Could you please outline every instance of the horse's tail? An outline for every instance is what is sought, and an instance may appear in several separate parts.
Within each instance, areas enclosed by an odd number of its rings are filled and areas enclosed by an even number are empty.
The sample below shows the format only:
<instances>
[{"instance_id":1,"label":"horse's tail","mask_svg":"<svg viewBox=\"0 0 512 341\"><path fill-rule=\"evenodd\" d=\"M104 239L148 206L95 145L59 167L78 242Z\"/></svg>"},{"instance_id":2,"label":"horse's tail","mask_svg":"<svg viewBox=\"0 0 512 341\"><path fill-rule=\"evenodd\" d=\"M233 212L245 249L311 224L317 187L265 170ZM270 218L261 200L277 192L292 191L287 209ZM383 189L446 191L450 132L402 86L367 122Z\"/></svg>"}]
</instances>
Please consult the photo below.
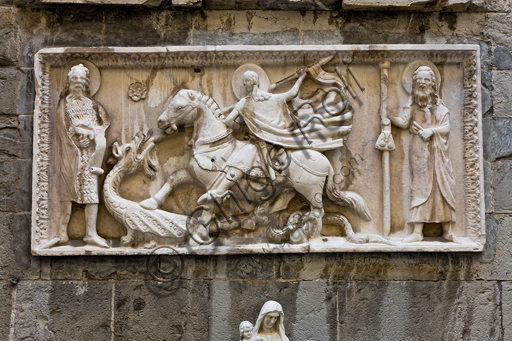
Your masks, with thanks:
<instances>
[{"instance_id":1,"label":"horse's tail","mask_svg":"<svg viewBox=\"0 0 512 341\"><path fill-rule=\"evenodd\" d=\"M331 165L329 171L327 178L327 182L325 187L325 191L330 200L334 202L339 205L347 206L353 210L357 214L362 218L368 221L372 219L370 211L364 199L358 194L354 192L348 191L339 191L334 181L334 171Z\"/></svg>"}]
</instances>

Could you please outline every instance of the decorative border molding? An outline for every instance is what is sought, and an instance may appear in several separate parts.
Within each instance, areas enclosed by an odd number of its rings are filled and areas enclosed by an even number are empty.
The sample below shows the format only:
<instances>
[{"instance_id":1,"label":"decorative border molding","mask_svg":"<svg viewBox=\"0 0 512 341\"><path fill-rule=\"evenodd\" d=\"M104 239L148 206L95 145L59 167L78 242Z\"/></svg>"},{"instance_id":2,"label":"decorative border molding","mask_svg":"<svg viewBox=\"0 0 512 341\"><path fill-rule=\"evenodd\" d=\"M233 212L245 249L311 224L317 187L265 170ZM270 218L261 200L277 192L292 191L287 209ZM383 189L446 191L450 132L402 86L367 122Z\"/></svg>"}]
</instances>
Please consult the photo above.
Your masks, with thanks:
<instances>
[{"instance_id":1,"label":"decorative border molding","mask_svg":"<svg viewBox=\"0 0 512 341\"><path fill-rule=\"evenodd\" d=\"M49 167L50 169L50 121L51 103L50 70L51 64L43 59L41 55L36 55L35 70L35 74L36 80L39 85L36 89L36 94L34 116L34 135L33 150L33 173L32 186L33 190L32 207L32 243L33 247L40 244L48 238L49 226L50 202Z\"/></svg>"},{"instance_id":2,"label":"decorative border molding","mask_svg":"<svg viewBox=\"0 0 512 341\"><path fill-rule=\"evenodd\" d=\"M142 52L137 48L110 47L106 48L56 48L44 49L38 52L44 61L54 66L63 66L75 59L87 59L99 67L120 64L127 66L164 67L187 67L200 66L204 67L234 65L242 63L256 63L263 65L287 62L292 63L300 62L313 63L319 59L336 54L334 62L353 63L372 63L387 60L391 62L408 62L412 60L429 60L434 63L455 62L463 62L479 45L465 45L456 44L452 45L318 45L296 46L213 46L189 47L159 47L143 48L147 51Z\"/></svg>"},{"instance_id":3,"label":"decorative border molding","mask_svg":"<svg viewBox=\"0 0 512 341\"><path fill-rule=\"evenodd\" d=\"M478 51L474 51L464 62L464 100L463 104L464 126L463 130L464 144L465 191L465 195L467 210L467 225L466 230L469 236L478 240L483 245L485 242L485 227L483 223L485 211L483 205L481 186L483 182L482 146L482 138L481 113L479 97L481 84L479 83L480 68L477 62L477 57Z\"/></svg>"},{"instance_id":4,"label":"decorative border molding","mask_svg":"<svg viewBox=\"0 0 512 341\"><path fill-rule=\"evenodd\" d=\"M94 251L72 250L68 252L47 250L36 250L38 246L48 239L50 212L50 118L52 107L50 79L50 68L61 67L74 59L83 59L91 61L99 67L114 65L134 66L150 68L155 67L180 67L237 65L245 63L256 63L264 65L286 62L290 63L299 62L311 63L336 53L335 63L376 63L387 60L393 63L405 63L414 60L428 60L434 63L462 63L464 67L464 103L463 107L464 123L464 151L465 183L467 220L466 225L467 236L476 243L466 246L454 245L426 250L424 246L401 248L397 250L385 245L369 245L353 250L353 246L339 247L334 251L370 252L381 251L387 252L400 251L482 251L485 241L485 228L483 190L483 179L482 132L481 115L479 45L452 45L318 45L296 46L218 46L146 47L52 48L40 50L36 55L34 68L37 84L34 117L34 150L33 173L32 224L32 249L34 254L42 255L113 254L146 254L147 250L121 252L117 250ZM330 252L328 244L321 246L295 246L275 252ZM256 252L250 248L244 251L239 247L221 253L251 253ZM193 250L188 253L209 254L208 250Z\"/></svg>"}]
</instances>

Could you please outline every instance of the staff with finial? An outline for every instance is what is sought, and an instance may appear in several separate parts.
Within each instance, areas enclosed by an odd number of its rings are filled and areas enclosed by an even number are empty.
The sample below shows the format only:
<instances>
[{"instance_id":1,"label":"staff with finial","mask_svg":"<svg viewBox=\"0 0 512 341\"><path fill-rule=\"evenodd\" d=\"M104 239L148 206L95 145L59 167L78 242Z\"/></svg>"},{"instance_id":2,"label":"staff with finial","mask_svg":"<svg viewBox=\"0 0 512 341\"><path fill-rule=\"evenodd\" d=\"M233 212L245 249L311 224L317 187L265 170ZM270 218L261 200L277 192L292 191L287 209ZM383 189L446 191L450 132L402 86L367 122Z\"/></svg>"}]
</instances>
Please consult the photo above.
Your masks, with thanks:
<instances>
[{"instance_id":1,"label":"staff with finial","mask_svg":"<svg viewBox=\"0 0 512 341\"><path fill-rule=\"evenodd\" d=\"M384 237L389 236L391 228L391 210L390 187L390 151L395 149L395 145L391 133L391 123L388 117L387 108L388 86L388 73L390 66L390 61L381 61L379 65L381 73L381 105L380 109L381 127L381 133L374 147L382 151L383 186L383 233Z\"/></svg>"}]
</instances>

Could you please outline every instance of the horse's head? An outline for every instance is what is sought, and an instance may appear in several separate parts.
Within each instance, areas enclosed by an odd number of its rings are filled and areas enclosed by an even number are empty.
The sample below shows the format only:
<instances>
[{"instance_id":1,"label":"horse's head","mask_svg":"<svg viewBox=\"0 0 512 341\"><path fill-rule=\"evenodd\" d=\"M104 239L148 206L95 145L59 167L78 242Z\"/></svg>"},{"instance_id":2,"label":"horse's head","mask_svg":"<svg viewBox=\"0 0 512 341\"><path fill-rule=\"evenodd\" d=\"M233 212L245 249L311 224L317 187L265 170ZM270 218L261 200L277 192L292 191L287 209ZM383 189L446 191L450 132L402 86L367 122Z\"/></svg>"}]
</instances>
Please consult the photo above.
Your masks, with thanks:
<instances>
[{"instance_id":1,"label":"horse's head","mask_svg":"<svg viewBox=\"0 0 512 341\"><path fill-rule=\"evenodd\" d=\"M130 142L125 144L121 144L120 140L116 141L112 146L113 157L117 158L117 164L122 166L124 172L128 174L136 172L142 165L146 175L153 179L155 177L158 166L155 150L155 143L150 139L152 132L151 129L147 135L139 131Z\"/></svg>"},{"instance_id":2,"label":"horse's head","mask_svg":"<svg viewBox=\"0 0 512 341\"><path fill-rule=\"evenodd\" d=\"M158 120L158 128L162 129L168 134L174 133L179 125L191 126L196 119L199 105L198 100L201 94L197 91L184 89L178 92L172 99Z\"/></svg>"}]
</instances>

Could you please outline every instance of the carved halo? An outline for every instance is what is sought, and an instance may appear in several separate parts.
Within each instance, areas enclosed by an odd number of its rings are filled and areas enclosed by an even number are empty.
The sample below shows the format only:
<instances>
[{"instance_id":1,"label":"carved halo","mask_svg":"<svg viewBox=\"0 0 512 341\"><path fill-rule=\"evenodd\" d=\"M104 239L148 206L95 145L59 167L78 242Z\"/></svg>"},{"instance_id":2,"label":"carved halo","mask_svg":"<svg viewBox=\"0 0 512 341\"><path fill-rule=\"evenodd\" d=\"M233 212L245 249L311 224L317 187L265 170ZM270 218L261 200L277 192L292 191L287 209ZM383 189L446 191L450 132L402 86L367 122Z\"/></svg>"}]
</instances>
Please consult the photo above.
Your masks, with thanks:
<instances>
[{"instance_id":1,"label":"carved halo","mask_svg":"<svg viewBox=\"0 0 512 341\"><path fill-rule=\"evenodd\" d=\"M66 65L65 70L63 83L64 85L69 71L72 67L79 64L83 64L89 71L90 79L89 90L90 88L90 96L92 97L98 91L101 84L101 75L98 67L89 61L80 59L77 59L70 62Z\"/></svg>"},{"instance_id":2,"label":"carved halo","mask_svg":"<svg viewBox=\"0 0 512 341\"><path fill-rule=\"evenodd\" d=\"M232 79L232 88L234 93L238 99L240 99L248 95L243 84L242 80L243 74L247 71L255 71L259 78L259 88L264 91L268 91L270 85L270 81L266 73L260 66L253 64L247 63L249 64L244 64L239 67L234 73Z\"/></svg>"},{"instance_id":3,"label":"carved halo","mask_svg":"<svg viewBox=\"0 0 512 341\"><path fill-rule=\"evenodd\" d=\"M418 60L409 63L405 68L402 74L402 85L405 91L410 94L412 90L412 80L414 72L421 66L426 66L430 67L435 74L436 78L437 86L439 92L441 82L441 78L440 73L437 67L432 62L425 60Z\"/></svg>"}]
</instances>

